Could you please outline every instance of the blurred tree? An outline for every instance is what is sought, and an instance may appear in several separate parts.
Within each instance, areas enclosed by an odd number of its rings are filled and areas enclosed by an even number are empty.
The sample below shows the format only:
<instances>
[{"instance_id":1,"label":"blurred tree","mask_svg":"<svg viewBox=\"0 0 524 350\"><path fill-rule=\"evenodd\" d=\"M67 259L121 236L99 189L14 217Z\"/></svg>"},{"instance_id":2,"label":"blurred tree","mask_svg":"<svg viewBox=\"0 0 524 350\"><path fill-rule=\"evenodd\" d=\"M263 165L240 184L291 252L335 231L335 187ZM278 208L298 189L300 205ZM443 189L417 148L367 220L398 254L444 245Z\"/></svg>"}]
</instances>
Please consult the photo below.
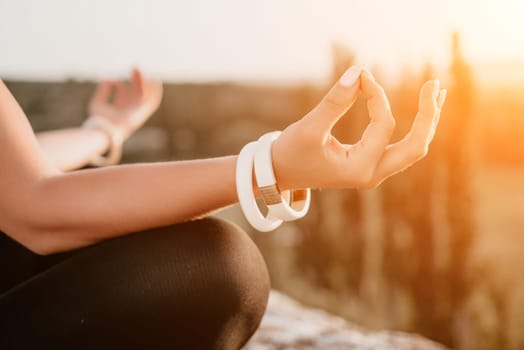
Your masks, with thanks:
<instances>
[{"instance_id":1,"label":"blurred tree","mask_svg":"<svg viewBox=\"0 0 524 350\"><path fill-rule=\"evenodd\" d=\"M451 68L452 82L449 93L448 109L444 111L443 118L444 132L440 133L441 142L439 144L443 151L447 173L447 191L445 197L447 201L447 214L451 233L449 243L450 253L447 268L446 278L443 283L449 282L451 307L453 311L458 309L462 304L469 291L468 281L466 270L475 233L475 229L473 221L472 190L471 186L472 172L472 133L473 125L474 85L472 71L462 54L459 33L454 33L452 39L452 59Z\"/></svg>"},{"instance_id":2,"label":"blurred tree","mask_svg":"<svg viewBox=\"0 0 524 350\"><path fill-rule=\"evenodd\" d=\"M473 83L471 71L461 53L459 36L456 32L452 38L451 82L449 88L449 98L444 109L438 132L428 157L404 172L402 176L391 179L383 186L384 196L384 215L387 219L386 229L385 268L389 296L394 314L399 309L394 306L400 292L411 295L414 310L411 325L412 329L447 345L454 345L454 329L456 312L461 306L468 292L467 264L474 235L470 186L471 152L470 142L473 113ZM407 125L401 115L415 115L417 107L413 100L419 85L415 88L409 81L423 81L434 78L432 68L428 65L420 79L406 78L399 87L392 103L395 108L401 131ZM407 328L401 321L406 319L392 314L392 327Z\"/></svg>"}]
</instances>

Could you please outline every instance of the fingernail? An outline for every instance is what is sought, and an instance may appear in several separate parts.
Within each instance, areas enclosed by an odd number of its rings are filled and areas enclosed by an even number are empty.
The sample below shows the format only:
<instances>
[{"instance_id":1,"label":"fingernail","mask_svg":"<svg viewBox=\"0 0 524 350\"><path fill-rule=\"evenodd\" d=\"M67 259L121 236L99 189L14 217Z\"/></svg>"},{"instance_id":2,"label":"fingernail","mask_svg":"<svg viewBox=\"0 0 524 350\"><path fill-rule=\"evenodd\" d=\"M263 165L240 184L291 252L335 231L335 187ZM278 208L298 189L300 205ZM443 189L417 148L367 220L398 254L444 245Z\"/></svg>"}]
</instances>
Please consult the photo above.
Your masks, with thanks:
<instances>
[{"instance_id":1,"label":"fingernail","mask_svg":"<svg viewBox=\"0 0 524 350\"><path fill-rule=\"evenodd\" d=\"M360 76L361 71L362 71L361 67L357 66L352 66L344 73L340 79L340 85L344 86L345 87L350 87L354 85Z\"/></svg>"}]
</instances>

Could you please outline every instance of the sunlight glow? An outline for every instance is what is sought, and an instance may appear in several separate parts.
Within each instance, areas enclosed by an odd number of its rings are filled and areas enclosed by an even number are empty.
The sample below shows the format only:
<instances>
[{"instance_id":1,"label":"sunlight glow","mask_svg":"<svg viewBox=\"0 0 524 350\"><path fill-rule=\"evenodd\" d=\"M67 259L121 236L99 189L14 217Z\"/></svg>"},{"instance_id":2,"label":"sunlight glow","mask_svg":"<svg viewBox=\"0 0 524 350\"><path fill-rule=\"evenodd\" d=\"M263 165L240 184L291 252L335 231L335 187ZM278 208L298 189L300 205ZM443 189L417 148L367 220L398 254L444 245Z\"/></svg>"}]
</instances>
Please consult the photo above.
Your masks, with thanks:
<instances>
[{"instance_id":1,"label":"sunlight glow","mask_svg":"<svg viewBox=\"0 0 524 350\"><path fill-rule=\"evenodd\" d=\"M395 1L373 0L268 0L261 2L246 2L242 0L195 0L187 2L169 2L158 0L114 1L96 0L78 3L65 0L52 0L44 2L34 0L0 1L0 44L4 53L0 65L0 75L31 78L96 77L125 74L131 65L140 65L149 72L164 79L194 81L211 80L318 81L329 77L331 60L331 45L335 42L345 45L354 51L358 62L367 66L377 66L387 73L419 68L428 63L444 68L449 61L451 32L458 31L461 35L465 57L473 62L524 62L524 0L399 0Z\"/></svg>"},{"instance_id":2,"label":"sunlight glow","mask_svg":"<svg viewBox=\"0 0 524 350\"><path fill-rule=\"evenodd\" d=\"M517 0L503 0L477 1L471 0L461 7L460 15L455 15L455 24L468 40L469 44L468 50L471 54L473 59L479 61L521 60L524 61L524 25L522 17L524 13L524 2Z\"/></svg>"}]
</instances>

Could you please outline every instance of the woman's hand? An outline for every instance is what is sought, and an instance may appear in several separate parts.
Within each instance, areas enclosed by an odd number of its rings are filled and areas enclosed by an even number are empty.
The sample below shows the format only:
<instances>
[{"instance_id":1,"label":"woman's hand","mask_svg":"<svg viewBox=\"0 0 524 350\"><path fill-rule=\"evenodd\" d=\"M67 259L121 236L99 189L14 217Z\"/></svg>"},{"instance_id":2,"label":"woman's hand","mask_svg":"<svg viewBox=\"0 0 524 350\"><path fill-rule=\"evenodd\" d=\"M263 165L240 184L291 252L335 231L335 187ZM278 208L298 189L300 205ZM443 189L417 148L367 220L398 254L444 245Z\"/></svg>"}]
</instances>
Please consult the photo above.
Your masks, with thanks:
<instances>
[{"instance_id":1,"label":"woman's hand","mask_svg":"<svg viewBox=\"0 0 524 350\"><path fill-rule=\"evenodd\" d=\"M274 170L280 190L303 188L369 188L376 187L387 178L403 170L426 155L429 145L432 140L446 96L446 90L440 90L438 80L426 82L421 88L419 100L419 109L411 129L403 139L393 144L389 143L396 124L385 93L370 72L353 65L341 78L316 107L300 120L287 127L273 145L272 152ZM352 145L341 143L330 133L334 126L353 104L361 91L367 103L370 119L370 123L365 130L360 141Z\"/></svg>"},{"instance_id":2,"label":"woman's hand","mask_svg":"<svg viewBox=\"0 0 524 350\"><path fill-rule=\"evenodd\" d=\"M89 104L89 111L90 115L94 115L108 119L112 124L122 132L125 138L129 137L135 131L140 128L159 106L162 96L162 83L158 81L147 80L139 69L134 69L132 75L130 83L111 81L103 81L99 85Z\"/></svg>"}]
</instances>

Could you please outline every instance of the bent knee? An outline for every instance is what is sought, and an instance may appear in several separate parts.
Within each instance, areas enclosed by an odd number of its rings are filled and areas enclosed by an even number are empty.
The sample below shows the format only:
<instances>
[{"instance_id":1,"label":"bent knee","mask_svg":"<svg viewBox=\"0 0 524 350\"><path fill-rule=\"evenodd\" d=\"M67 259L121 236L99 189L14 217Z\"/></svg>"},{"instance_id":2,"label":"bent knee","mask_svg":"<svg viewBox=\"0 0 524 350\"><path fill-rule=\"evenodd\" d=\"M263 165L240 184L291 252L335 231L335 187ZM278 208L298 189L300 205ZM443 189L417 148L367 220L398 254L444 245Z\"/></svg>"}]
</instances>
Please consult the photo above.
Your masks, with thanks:
<instances>
[{"instance_id":1,"label":"bent knee","mask_svg":"<svg viewBox=\"0 0 524 350\"><path fill-rule=\"evenodd\" d=\"M164 263L160 268L167 271L173 282L168 284L173 288L167 293L163 293L165 309L176 314L178 319L183 319L185 324L176 326L189 329L205 324L211 333L216 333L220 343L227 344L235 343L240 346L248 339L258 326L266 308L270 287L269 275L262 255L250 237L237 226L227 221L215 218L206 218L164 228L158 234L163 235L163 240L157 243L163 245L162 250L168 255L160 258ZM158 276L166 276L164 272ZM166 285L164 280L160 285Z\"/></svg>"},{"instance_id":2,"label":"bent knee","mask_svg":"<svg viewBox=\"0 0 524 350\"><path fill-rule=\"evenodd\" d=\"M260 251L248 235L237 226L227 221L216 218L205 218L200 220L186 223L187 227L183 234L192 235L191 239L192 243L190 251L194 254L189 260L202 271L199 277L193 277L205 279L204 284L207 290L213 290L215 298L219 296L232 307L243 313L253 313L250 317L261 318L266 305L270 287L270 280L266 265ZM199 281L194 281L197 285Z\"/></svg>"},{"instance_id":3,"label":"bent knee","mask_svg":"<svg viewBox=\"0 0 524 350\"><path fill-rule=\"evenodd\" d=\"M157 256L163 263L161 267L174 280L170 285L174 288L168 293L163 293L171 302L177 314L186 314L198 319L196 310L200 310L208 323L213 317L221 327L244 327L252 333L258 326L266 308L270 287L269 275L262 255L250 237L239 227L227 221L216 218L205 218L160 229L155 233L163 238L157 242ZM240 324L228 325L228 320L234 320ZM164 256L158 257L158 251L162 251ZM163 273L158 276L167 275Z\"/></svg>"},{"instance_id":4,"label":"bent knee","mask_svg":"<svg viewBox=\"0 0 524 350\"><path fill-rule=\"evenodd\" d=\"M223 325L224 333L228 339L223 339L223 343L237 342L239 347L245 343L258 327L265 311L270 289L270 280L266 265L260 251L248 235L236 225L224 220L213 218L199 220L197 224L205 227L202 239L210 242L202 253L206 256L212 255L213 259L207 260L204 264L209 264L208 268L215 272L210 284L217 302L228 306L224 316L226 321Z\"/></svg>"}]
</instances>

